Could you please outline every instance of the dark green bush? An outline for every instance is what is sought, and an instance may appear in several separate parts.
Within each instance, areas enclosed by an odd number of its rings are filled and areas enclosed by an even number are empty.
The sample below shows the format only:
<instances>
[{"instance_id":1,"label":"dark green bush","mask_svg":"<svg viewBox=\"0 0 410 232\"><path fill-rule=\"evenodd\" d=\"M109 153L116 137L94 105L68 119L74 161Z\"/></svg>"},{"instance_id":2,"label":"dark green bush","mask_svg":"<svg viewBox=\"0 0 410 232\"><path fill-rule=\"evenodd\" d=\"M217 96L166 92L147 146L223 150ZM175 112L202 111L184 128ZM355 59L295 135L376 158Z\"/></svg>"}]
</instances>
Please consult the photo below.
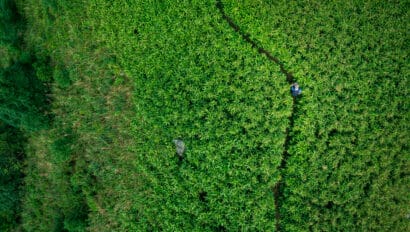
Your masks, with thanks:
<instances>
[{"instance_id":1,"label":"dark green bush","mask_svg":"<svg viewBox=\"0 0 410 232\"><path fill-rule=\"evenodd\" d=\"M21 199L23 191L22 187L23 171L23 167L24 152L23 148L25 139L21 132L14 128L7 125L0 121L0 231L13 231L19 227L21 208Z\"/></svg>"},{"instance_id":2,"label":"dark green bush","mask_svg":"<svg viewBox=\"0 0 410 232\"><path fill-rule=\"evenodd\" d=\"M10 125L23 130L35 130L45 128L48 122L48 118L45 114L48 108L47 99L46 95L48 90L42 81L38 77L44 79L42 76L44 72L46 64L43 63L36 69L32 64L34 60L22 43L22 39L24 31L24 21L16 8L14 1L1 0L1 8L0 45L0 51L5 58L2 62L0 72L0 120Z\"/></svg>"}]
</instances>

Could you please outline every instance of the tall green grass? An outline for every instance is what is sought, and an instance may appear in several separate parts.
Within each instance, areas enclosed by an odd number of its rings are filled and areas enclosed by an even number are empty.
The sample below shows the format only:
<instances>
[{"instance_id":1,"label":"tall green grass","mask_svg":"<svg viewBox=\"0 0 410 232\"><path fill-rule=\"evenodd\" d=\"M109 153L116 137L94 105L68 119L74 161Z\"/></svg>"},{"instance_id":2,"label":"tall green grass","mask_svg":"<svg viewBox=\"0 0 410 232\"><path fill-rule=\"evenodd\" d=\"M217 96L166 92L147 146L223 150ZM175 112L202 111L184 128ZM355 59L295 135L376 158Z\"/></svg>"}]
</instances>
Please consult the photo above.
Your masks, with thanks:
<instances>
[{"instance_id":1,"label":"tall green grass","mask_svg":"<svg viewBox=\"0 0 410 232\"><path fill-rule=\"evenodd\" d=\"M268 230L274 228L274 200L271 190L278 178L276 168L280 163L291 99L287 94L287 86L278 69L260 56L225 24L213 5L198 2L190 3L132 4L92 1L77 8L63 3L53 7L33 1L26 5L30 23L34 25L28 35L29 41L37 41L33 46L43 47L49 51L57 73L68 73L71 84L61 86L57 80L53 90L55 121L49 136L43 137L53 169L47 170L51 183L60 193L51 200L41 198L41 194L27 198L26 210L42 212L41 208L35 210L34 201L40 201L45 206L50 205L54 209L41 216L26 215L27 229L59 212L54 222L70 230L70 211L74 204L67 207L65 202L86 202L89 213L85 221L89 230L172 230L259 229ZM181 137L187 145L186 159L179 165L172 142L175 137ZM70 197L74 192L79 198L71 201ZM40 180L32 179L32 186ZM66 140L67 136L76 140ZM38 165L45 161L37 160ZM43 167L32 167L37 170Z\"/></svg>"},{"instance_id":2,"label":"tall green grass","mask_svg":"<svg viewBox=\"0 0 410 232\"><path fill-rule=\"evenodd\" d=\"M406 4L349 1L345 3L241 1L224 2L226 12L253 39L280 59L299 81L305 91L297 106L285 170L279 171L292 104L289 87L279 68L260 54L227 24L216 7L215 1L67 1L19 0L17 6L23 12L25 24L24 42L37 61L31 67L37 79L50 83L52 121L49 126L30 132L26 152L22 226L29 231L275 231L275 200L280 207L280 228L285 231L328 230L368 231L379 230L405 230L408 211L408 195L405 190L409 185L407 171L408 105L406 47L407 20ZM187 146L184 160L179 161L172 139L181 138ZM281 199L275 199L272 189L282 177L285 182ZM12 50L7 50L10 58L14 54Z\"/></svg>"},{"instance_id":3,"label":"tall green grass","mask_svg":"<svg viewBox=\"0 0 410 232\"><path fill-rule=\"evenodd\" d=\"M227 13L254 39L284 62L286 67L292 71L304 89L303 95L299 103L294 127L291 131L292 139L289 151L290 157L282 174L285 178L284 192L281 201L282 226L285 231L308 231L312 230L347 231L403 231L408 229L409 195L407 189L410 184L408 176L409 106L408 96L409 64L406 59L410 49L407 41L409 25L408 3L404 1L359 1L337 2L309 1L243 1L237 2L225 1Z\"/></svg>"}]
</instances>

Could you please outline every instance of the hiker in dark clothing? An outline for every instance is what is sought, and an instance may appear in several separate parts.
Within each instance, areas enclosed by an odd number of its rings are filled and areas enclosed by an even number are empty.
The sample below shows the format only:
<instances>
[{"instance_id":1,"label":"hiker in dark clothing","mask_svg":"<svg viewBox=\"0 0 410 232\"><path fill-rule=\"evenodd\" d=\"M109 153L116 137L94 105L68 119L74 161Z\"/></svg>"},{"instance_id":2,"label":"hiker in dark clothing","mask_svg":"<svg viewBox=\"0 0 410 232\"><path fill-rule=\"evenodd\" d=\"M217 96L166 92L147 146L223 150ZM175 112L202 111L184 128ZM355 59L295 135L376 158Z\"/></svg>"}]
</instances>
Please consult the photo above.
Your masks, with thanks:
<instances>
[{"instance_id":1,"label":"hiker in dark clothing","mask_svg":"<svg viewBox=\"0 0 410 232\"><path fill-rule=\"evenodd\" d=\"M296 97L302 93L302 89L299 86L297 82L296 82L292 84L290 89L291 91L292 96L295 97Z\"/></svg>"}]
</instances>

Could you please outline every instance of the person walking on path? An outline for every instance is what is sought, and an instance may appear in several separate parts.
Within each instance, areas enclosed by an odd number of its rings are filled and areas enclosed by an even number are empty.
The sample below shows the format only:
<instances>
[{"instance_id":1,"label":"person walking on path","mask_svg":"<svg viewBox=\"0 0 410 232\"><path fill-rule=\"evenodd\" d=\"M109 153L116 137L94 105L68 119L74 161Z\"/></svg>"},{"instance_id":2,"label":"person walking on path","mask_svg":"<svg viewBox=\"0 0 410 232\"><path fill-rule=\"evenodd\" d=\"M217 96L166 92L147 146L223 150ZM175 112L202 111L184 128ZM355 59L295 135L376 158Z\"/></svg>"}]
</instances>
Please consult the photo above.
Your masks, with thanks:
<instances>
[{"instance_id":1,"label":"person walking on path","mask_svg":"<svg viewBox=\"0 0 410 232\"><path fill-rule=\"evenodd\" d=\"M302 89L300 88L298 83L296 82L292 84L290 88L291 93L293 97L297 97L298 96L302 93Z\"/></svg>"}]
</instances>

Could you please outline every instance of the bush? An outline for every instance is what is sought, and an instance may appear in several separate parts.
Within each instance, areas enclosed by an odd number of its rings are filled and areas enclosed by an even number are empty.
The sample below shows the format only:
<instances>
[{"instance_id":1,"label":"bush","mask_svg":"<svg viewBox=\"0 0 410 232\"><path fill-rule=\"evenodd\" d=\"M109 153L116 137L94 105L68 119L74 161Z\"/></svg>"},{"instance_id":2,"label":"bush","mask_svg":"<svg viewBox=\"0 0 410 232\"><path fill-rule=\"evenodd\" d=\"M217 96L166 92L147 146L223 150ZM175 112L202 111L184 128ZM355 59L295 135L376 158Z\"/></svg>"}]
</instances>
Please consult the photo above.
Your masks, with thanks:
<instances>
[{"instance_id":1,"label":"bush","mask_svg":"<svg viewBox=\"0 0 410 232\"><path fill-rule=\"evenodd\" d=\"M13 231L19 227L21 208L21 198L23 191L21 186L23 177L22 170L24 155L23 147L25 142L25 139L21 133L16 129L6 125L0 121L0 231Z\"/></svg>"}]
</instances>

